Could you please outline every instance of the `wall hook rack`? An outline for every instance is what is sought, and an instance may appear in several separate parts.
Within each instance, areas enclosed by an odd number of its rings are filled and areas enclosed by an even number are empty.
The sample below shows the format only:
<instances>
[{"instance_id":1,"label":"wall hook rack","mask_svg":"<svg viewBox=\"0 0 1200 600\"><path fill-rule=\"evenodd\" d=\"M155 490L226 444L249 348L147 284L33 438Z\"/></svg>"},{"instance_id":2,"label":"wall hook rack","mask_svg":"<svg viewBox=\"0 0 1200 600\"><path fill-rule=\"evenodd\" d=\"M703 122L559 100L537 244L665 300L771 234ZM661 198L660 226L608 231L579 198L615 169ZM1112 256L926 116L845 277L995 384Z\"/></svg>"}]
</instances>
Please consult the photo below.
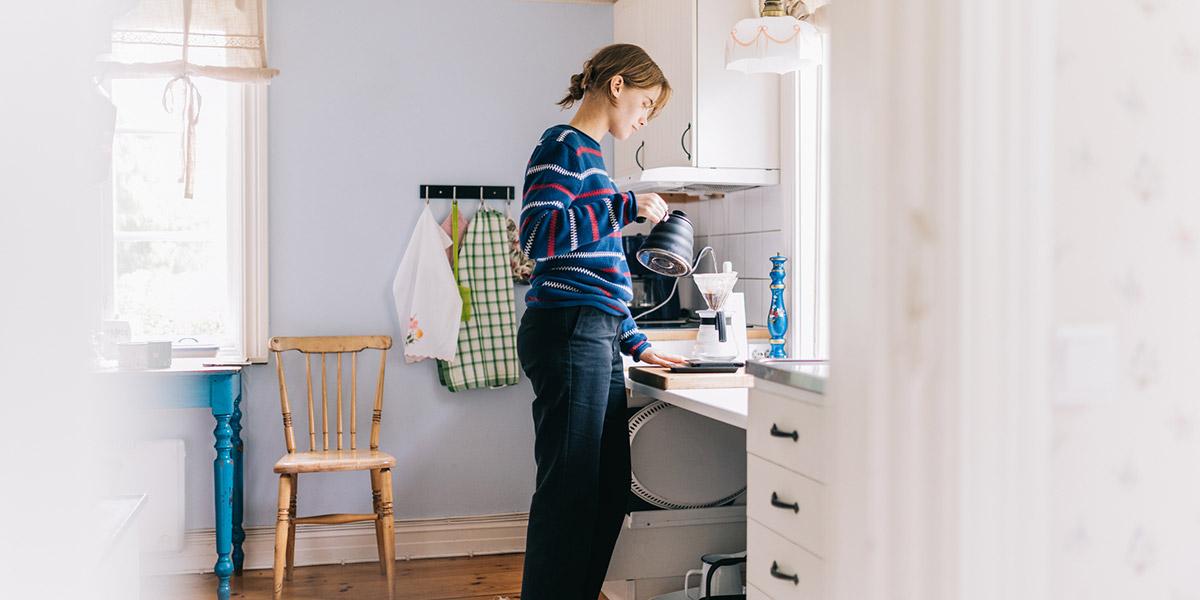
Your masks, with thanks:
<instances>
[{"instance_id":1,"label":"wall hook rack","mask_svg":"<svg viewBox=\"0 0 1200 600\"><path fill-rule=\"evenodd\" d=\"M420 199L449 199L504 200L508 201L514 199L514 186L474 186L452 185L420 185Z\"/></svg>"}]
</instances>

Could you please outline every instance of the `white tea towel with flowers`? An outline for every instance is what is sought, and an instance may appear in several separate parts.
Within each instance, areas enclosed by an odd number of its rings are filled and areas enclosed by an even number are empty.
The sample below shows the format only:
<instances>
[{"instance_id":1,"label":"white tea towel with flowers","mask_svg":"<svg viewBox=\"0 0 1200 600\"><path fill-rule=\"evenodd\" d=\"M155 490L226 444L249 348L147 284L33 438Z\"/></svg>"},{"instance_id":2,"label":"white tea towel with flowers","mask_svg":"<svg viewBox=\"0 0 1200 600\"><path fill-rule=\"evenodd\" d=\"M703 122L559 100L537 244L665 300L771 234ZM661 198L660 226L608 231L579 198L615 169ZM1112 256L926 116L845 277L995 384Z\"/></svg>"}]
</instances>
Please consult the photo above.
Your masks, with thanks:
<instances>
[{"instance_id":1,"label":"white tea towel with flowers","mask_svg":"<svg viewBox=\"0 0 1200 600\"><path fill-rule=\"evenodd\" d=\"M446 260L445 249L453 243L435 220L426 204L419 218L393 283L393 291L398 318L402 328L406 363L413 363L431 357L449 361L454 360L461 320L462 300L450 266Z\"/></svg>"}]
</instances>

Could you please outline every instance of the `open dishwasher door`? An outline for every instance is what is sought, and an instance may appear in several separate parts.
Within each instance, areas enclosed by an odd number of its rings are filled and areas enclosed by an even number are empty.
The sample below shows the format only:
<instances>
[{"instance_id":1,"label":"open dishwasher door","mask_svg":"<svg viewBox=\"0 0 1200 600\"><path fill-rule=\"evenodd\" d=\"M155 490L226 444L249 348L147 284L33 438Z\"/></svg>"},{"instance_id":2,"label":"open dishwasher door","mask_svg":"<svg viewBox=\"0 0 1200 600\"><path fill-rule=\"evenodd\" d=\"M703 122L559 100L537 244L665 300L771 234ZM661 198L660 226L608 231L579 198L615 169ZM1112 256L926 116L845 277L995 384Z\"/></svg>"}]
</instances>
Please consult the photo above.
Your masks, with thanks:
<instances>
[{"instance_id":1,"label":"open dishwasher door","mask_svg":"<svg viewBox=\"0 0 1200 600\"><path fill-rule=\"evenodd\" d=\"M631 512L627 515L617 541L603 590L609 600L647 600L655 596L683 589L683 574L700 566L702 555L746 551L746 518L745 505L746 467L744 430L636 393L631 399L630 435L632 475L630 499Z\"/></svg>"}]
</instances>

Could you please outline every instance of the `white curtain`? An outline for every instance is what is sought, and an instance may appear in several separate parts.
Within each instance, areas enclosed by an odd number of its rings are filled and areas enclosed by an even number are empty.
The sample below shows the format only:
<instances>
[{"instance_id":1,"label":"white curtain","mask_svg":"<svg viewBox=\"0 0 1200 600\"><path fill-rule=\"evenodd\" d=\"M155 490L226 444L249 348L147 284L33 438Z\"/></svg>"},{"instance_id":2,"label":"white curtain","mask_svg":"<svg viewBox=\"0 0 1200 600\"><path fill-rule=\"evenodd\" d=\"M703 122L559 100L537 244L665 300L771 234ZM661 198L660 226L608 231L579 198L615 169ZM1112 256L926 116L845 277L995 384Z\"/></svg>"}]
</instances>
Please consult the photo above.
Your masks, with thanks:
<instances>
[{"instance_id":1,"label":"white curtain","mask_svg":"<svg viewBox=\"0 0 1200 600\"><path fill-rule=\"evenodd\" d=\"M827 13L827 6L831 0L785 0L786 11L792 16L799 19L803 19L823 30L828 30Z\"/></svg>"},{"instance_id":2,"label":"white curtain","mask_svg":"<svg viewBox=\"0 0 1200 600\"><path fill-rule=\"evenodd\" d=\"M103 76L111 78L146 77L171 77L163 96L164 109L180 114L182 129L183 181L185 198L192 198L194 181L195 127L201 110L202 98L191 77L199 76L231 82L265 84L280 72L267 66L262 0L140 0L134 7L113 21L111 53L100 60Z\"/></svg>"}]
</instances>

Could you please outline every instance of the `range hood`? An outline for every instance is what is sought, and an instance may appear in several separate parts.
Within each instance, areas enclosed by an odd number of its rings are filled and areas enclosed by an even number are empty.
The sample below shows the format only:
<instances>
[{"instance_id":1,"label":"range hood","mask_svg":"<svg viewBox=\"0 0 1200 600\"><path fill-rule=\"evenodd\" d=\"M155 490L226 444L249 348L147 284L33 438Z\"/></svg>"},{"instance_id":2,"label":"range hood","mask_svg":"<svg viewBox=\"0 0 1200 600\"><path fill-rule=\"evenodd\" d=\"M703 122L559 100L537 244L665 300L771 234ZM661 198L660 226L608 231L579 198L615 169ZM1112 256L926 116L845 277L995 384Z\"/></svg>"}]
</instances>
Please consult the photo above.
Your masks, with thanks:
<instances>
[{"instance_id":1,"label":"range hood","mask_svg":"<svg viewBox=\"0 0 1200 600\"><path fill-rule=\"evenodd\" d=\"M779 184L779 171L774 169L728 168L674 167L660 167L643 170L635 174L623 177L615 181L618 190L622 191L668 193L682 193L694 195L707 194L728 193L763 186Z\"/></svg>"}]
</instances>

